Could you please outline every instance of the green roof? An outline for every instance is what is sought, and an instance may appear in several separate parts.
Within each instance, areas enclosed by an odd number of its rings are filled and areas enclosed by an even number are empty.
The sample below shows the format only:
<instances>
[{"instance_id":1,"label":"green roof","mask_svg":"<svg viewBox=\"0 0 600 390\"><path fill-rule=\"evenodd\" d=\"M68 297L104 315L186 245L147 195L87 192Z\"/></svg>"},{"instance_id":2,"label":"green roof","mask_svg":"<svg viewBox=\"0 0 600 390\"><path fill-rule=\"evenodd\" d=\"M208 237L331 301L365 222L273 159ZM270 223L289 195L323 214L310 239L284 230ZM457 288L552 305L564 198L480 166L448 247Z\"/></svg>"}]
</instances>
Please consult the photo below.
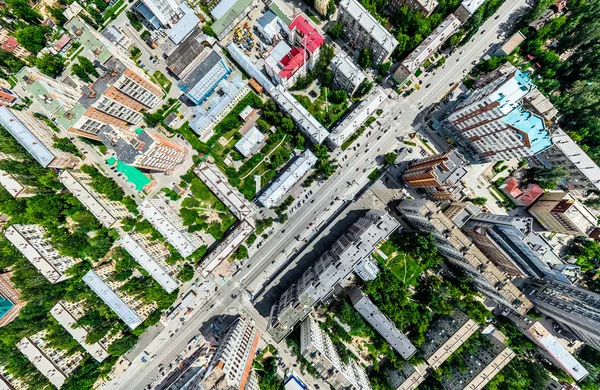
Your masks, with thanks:
<instances>
[{"instance_id":1,"label":"green roof","mask_svg":"<svg viewBox=\"0 0 600 390\"><path fill-rule=\"evenodd\" d=\"M78 103L76 103L70 113L73 117L69 118L66 117L67 109L66 111L60 100L56 99L49 101L43 99L43 95L51 95L44 85L44 84L37 81L30 84L23 82L19 83L24 89L32 95L34 100L44 109L49 117L54 117L63 129L67 130L73 126L83 115L86 110L83 106ZM23 80L23 77L29 74L28 67L23 67L16 76L19 81Z\"/></svg>"},{"instance_id":2,"label":"green roof","mask_svg":"<svg viewBox=\"0 0 600 390\"><path fill-rule=\"evenodd\" d=\"M141 134L144 130L142 128L138 127L135 131L135 132L137 135Z\"/></svg>"},{"instance_id":3,"label":"green roof","mask_svg":"<svg viewBox=\"0 0 600 390\"><path fill-rule=\"evenodd\" d=\"M231 7L223 16L215 21L211 26L216 35L219 35L225 31L227 27L231 25L235 19L239 17L253 2L253 0L237 0Z\"/></svg>"},{"instance_id":4,"label":"green roof","mask_svg":"<svg viewBox=\"0 0 600 390\"><path fill-rule=\"evenodd\" d=\"M142 191L146 185L152 182L152 180L138 169L135 167L126 164L120 161L117 161L117 171L123 173L126 177L128 182L133 183L137 191Z\"/></svg>"},{"instance_id":5,"label":"green roof","mask_svg":"<svg viewBox=\"0 0 600 390\"><path fill-rule=\"evenodd\" d=\"M269 9L287 25L291 24L291 21L275 3L273 3L270 7Z\"/></svg>"},{"instance_id":6,"label":"green roof","mask_svg":"<svg viewBox=\"0 0 600 390\"><path fill-rule=\"evenodd\" d=\"M111 157L106 160L106 161L110 166L114 165L117 160L115 157Z\"/></svg>"},{"instance_id":7,"label":"green roof","mask_svg":"<svg viewBox=\"0 0 600 390\"><path fill-rule=\"evenodd\" d=\"M81 30L83 34L75 37L81 44L85 49L89 50L96 59L101 63L103 63L109 59L112 55L109 48L106 47L102 42L92 35L90 31L91 27L83 23L79 18L75 17L65 24L64 28L68 31ZM100 48L101 52L96 55L93 51Z\"/></svg>"}]
</instances>

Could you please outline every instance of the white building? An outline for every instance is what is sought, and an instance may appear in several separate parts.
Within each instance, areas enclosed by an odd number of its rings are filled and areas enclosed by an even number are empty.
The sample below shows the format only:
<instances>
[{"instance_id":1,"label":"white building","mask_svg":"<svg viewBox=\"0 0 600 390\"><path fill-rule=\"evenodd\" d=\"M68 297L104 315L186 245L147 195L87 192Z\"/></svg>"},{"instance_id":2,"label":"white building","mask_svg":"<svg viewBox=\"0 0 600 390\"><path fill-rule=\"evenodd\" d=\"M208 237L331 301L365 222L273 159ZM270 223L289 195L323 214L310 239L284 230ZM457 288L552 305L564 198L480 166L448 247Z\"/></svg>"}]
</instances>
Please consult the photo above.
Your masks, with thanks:
<instances>
[{"instance_id":1,"label":"white building","mask_svg":"<svg viewBox=\"0 0 600 390\"><path fill-rule=\"evenodd\" d=\"M36 191L34 187L22 184L18 179L18 178L7 172L0 169L0 184L9 194L15 198L20 198L31 197L35 195ZM0 160L4 158L3 156L0 156Z\"/></svg>"},{"instance_id":2,"label":"white building","mask_svg":"<svg viewBox=\"0 0 600 390\"><path fill-rule=\"evenodd\" d=\"M258 19L256 25L257 30L269 43L273 44L277 40L282 39L282 31L289 34L289 29L287 24L283 21L272 11L268 10L265 14Z\"/></svg>"},{"instance_id":3,"label":"white building","mask_svg":"<svg viewBox=\"0 0 600 390\"><path fill-rule=\"evenodd\" d=\"M119 317L130 329L134 329L142 323L156 308L156 303L148 304L136 297L128 294L120 289L126 282L126 280L119 281L112 277L115 273L115 266L114 262L109 262L98 266L86 273L82 279L94 293L104 301Z\"/></svg>"},{"instance_id":4,"label":"white building","mask_svg":"<svg viewBox=\"0 0 600 390\"><path fill-rule=\"evenodd\" d=\"M152 239L146 235L135 232L125 233L121 238L121 244L127 251L153 278L167 293L171 293L179 287L179 283L175 279L177 271L177 267L166 263L166 259L170 256L170 252L162 242Z\"/></svg>"},{"instance_id":5,"label":"white building","mask_svg":"<svg viewBox=\"0 0 600 390\"><path fill-rule=\"evenodd\" d=\"M258 198L258 200L264 207L271 208L275 207L293 187L297 183L303 178L318 160L316 156L311 151L307 149L282 173L279 176Z\"/></svg>"},{"instance_id":6,"label":"white building","mask_svg":"<svg viewBox=\"0 0 600 390\"><path fill-rule=\"evenodd\" d=\"M212 164L205 162L203 162L194 169L194 172L203 183L207 185L213 194L226 205L229 210L235 215L238 220L243 220L250 216L252 212L252 204L244 198L237 188L233 187L217 167Z\"/></svg>"},{"instance_id":7,"label":"white building","mask_svg":"<svg viewBox=\"0 0 600 390\"><path fill-rule=\"evenodd\" d=\"M144 5L150 10L162 25L163 27L167 28L176 23L182 17L182 12L174 0L142 0Z\"/></svg>"},{"instance_id":8,"label":"white building","mask_svg":"<svg viewBox=\"0 0 600 390\"><path fill-rule=\"evenodd\" d=\"M61 300L50 310L50 313L55 320L76 340L93 358L99 362L101 362L106 359L109 355L107 351L108 346L113 339L106 337L102 341L91 344L86 343L86 338L89 333L85 326L74 326L79 319L85 314L84 302L72 303L67 301Z\"/></svg>"},{"instance_id":9,"label":"white building","mask_svg":"<svg viewBox=\"0 0 600 390\"><path fill-rule=\"evenodd\" d=\"M221 389L237 389L241 390L248 389L245 384L250 380L250 376L252 369L252 364L255 357L260 335L257 330L253 325L251 320L241 317L229 328L221 341L207 369L204 379L200 384L200 389L206 390Z\"/></svg>"},{"instance_id":10,"label":"white building","mask_svg":"<svg viewBox=\"0 0 600 390\"><path fill-rule=\"evenodd\" d=\"M207 142L214 134L213 129L235 106L238 102L250 92L250 90L246 83L242 80L240 76L236 76L231 81L224 80L219 84L220 92L217 90L218 96L211 99L206 109L198 105L192 109L193 117L189 123L190 128L199 135L201 142Z\"/></svg>"},{"instance_id":11,"label":"white building","mask_svg":"<svg viewBox=\"0 0 600 390\"><path fill-rule=\"evenodd\" d=\"M195 67L185 75L181 75L181 81L177 84L181 91L184 92L189 99L198 105L206 101L211 94L216 90L220 82L224 80L231 74L232 70L221 56L214 50L203 50L199 57Z\"/></svg>"},{"instance_id":12,"label":"white building","mask_svg":"<svg viewBox=\"0 0 600 390\"><path fill-rule=\"evenodd\" d=\"M454 14L450 14L442 22L423 42L408 55L394 74L394 79L401 84L405 81L422 66L429 57L440 49L443 44L461 27L462 23Z\"/></svg>"},{"instance_id":13,"label":"white building","mask_svg":"<svg viewBox=\"0 0 600 390\"><path fill-rule=\"evenodd\" d=\"M59 176L60 181L103 225L109 228L122 219L128 217L132 216L124 204L119 201L111 201L106 196L95 191L90 184L92 178L85 173L78 171L63 170Z\"/></svg>"},{"instance_id":14,"label":"white building","mask_svg":"<svg viewBox=\"0 0 600 390\"><path fill-rule=\"evenodd\" d=\"M243 156L247 158L253 155L259 151L262 147L266 139L264 135L256 126L252 126L234 146L236 150L240 152Z\"/></svg>"},{"instance_id":15,"label":"white building","mask_svg":"<svg viewBox=\"0 0 600 390\"><path fill-rule=\"evenodd\" d=\"M5 230L4 235L50 283L54 284L72 277L65 272L72 266L82 260L60 255L52 246L47 238L47 232L42 226L33 224L27 225L15 224L10 226Z\"/></svg>"},{"instance_id":16,"label":"white building","mask_svg":"<svg viewBox=\"0 0 600 390\"><path fill-rule=\"evenodd\" d=\"M39 371L58 389L64 384L66 380L75 370L81 363L85 357L78 351L70 355L67 354L67 351L50 347L46 341L47 331L44 330L31 336L22 339L17 343L16 347L35 367Z\"/></svg>"},{"instance_id":17,"label":"white building","mask_svg":"<svg viewBox=\"0 0 600 390\"><path fill-rule=\"evenodd\" d=\"M364 73L345 52L341 51L335 55L331 62L330 67L334 77L334 83L339 87L346 90L350 96L352 95L361 83L365 80L366 76Z\"/></svg>"},{"instance_id":18,"label":"white building","mask_svg":"<svg viewBox=\"0 0 600 390\"><path fill-rule=\"evenodd\" d=\"M4 106L0 106L0 123L32 156L37 161L44 167L61 169L75 166L80 160L70 153L57 149L53 146L56 138L56 133L44 122L34 117L31 113L23 111L11 110Z\"/></svg>"},{"instance_id":19,"label":"white building","mask_svg":"<svg viewBox=\"0 0 600 390\"><path fill-rule=\"evenodd\" d=\"M354 267L354 272L364 281L370 281L376 279L377 275L380 273L380 269L373 257L368 257L358 262Z\"/></svg>"},{"instance_id":20,"label":"white building","mask_svg":"<svg viewBox=\"0 0 600 390\"><path fill-rule=\"evenodd\" d=\"M337 389L349 387L359 390L370 390L371 388L365 370L350 357L348 363L343 363L329 335L321 329L316 321L310 315L300 324L300 352L315 368L320 374L329 376L326 378L330 385Z\"/></svg>"},{"instance_id":21,"label":"white building","mask_svg":"<svg viewBox=\"0 0 600 390\"><path fill-rule=\"evenodd\" d=\"M154 198L144 200L137 208L142 214L167 240L184 258L190 255L201 246L205 244L204 241L198 232L190 233L177 212L170 207L163 199Z\"/></svg>"},{"instance_id":22,"label":"white building","mask_svg":"<svg viewBox=\"0 0 600 390\"><path fill-rule=\"evenodd\" d=\"M377 110L386 99L387 95L381 87L377 86L363 99L359 105L355 108L332 130L327 139L327 143L334 149L341 146L345 140L355 133L358 129L370 116L374 115Z\"/></svg>"},{"instance_id":23,"label":"white building","mask_svg":"<svg viewBox=\"0 0 600 390\"><path fill-rule=\"evenodd\" d=\"M361 50L366 47L370 48L372 63L377 65L383 62L387 61L393 51L398 44L397 40L369 13L358 0L340 0L339 7L338 21L343 24L343 32L348 41L353 47L357 47Z\"/></svg>"}]
</instances>

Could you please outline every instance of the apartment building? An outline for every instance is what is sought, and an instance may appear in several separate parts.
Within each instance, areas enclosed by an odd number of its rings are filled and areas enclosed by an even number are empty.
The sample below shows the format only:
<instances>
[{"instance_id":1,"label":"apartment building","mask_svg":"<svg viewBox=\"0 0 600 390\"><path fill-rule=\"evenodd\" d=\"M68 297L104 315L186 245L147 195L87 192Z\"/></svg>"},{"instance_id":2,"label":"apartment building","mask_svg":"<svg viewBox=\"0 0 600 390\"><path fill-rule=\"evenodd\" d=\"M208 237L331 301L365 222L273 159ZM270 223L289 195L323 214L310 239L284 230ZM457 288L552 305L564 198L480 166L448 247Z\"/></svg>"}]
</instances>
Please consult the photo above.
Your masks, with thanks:
<instances>
[{"instance_id":1,"label":"apartment building","mask_svg":"<svg viewBox=\"0 0 600 390\"><path fill-rule=\"evenodd\" d=\"M489 344L479 346L474 354L467 360L463 363L468 367L465 371L453 372L451 376L444 376L441 381L445 390L478 390L482 389L515 357L515 352L505 345L504 341L506 337L497 329L491 325L487 326L481 333L489 340Z\"/></svg>"},{"instance_id":2,"label":"apartment building","mask_svg":"<svg viewBox=\"0 0 600 390\"><path fill-rule=\"evenodd\" d=\"M349 296L353 306L359 313L392 347L395 350L406 360L413 356L416 352L416 348L408 338L401 332L396 327L390 319L382 313L374 303L358 288L354 287L349 291Z\"/></svg>"},{"instance_id":3,"label":"apartment building","mask_svg":"<svg viewBox=\"0 0 600 390\"><path fill-rule=\"evenodd\" d=\"M28 112L13 110L0 105L0 123L31 155L39 163L44 167L60 169L74 167L80 160L72 154L53 147L56 138L56 134L48 125Z\"/></svg>"},{"instance_id":4,"label":"apartment building","mask_svg":"<svg viewBox=\"0 0 600 390\"><path fill-rule=\"evenodd\" d=\"M15 198L22 198L31 197L36 194L36 188L22 183L17 176L2 170L0 170L0 184L9 194ZM11 156L0 152L0 160L14 160Z\"/></svg>"},{"instance_id":5,"label":"apartment building","mask_svg":"<svg viewBox=\"0 0 600 390\"><path fill-rule=\"evenodd\" d=\"M163 28L170 28L174 26L181 18L183 14L175 0L142 0L142 4L151 12L158 21Z\"/></svg>"},{"instance_id":6,"label":"apartment building","mask_svg":"<svg viewBox=\"0 0 600 390\"><path fill-rule=\"evenodd\" d=\"M558 129L553 132L552 137L552 146L542 151L536 156L546 167L559 166L566 170L567 173L560 183L570 190L583 191L600 189L600 168L577 143L566 134L564 130Z\"/></svg>"},{"instance_id":7,"label":"apartment building","mask_svg":"<svg viewBox=\"0 0 600 390\"><path fill-rule=\"evenodd\" d=\"M559 341L547 328L538 321L533 320L527 316L520 317L509 315L508 318L517 325L518 329L529 339L538 346L538 351L550 362L568 374L576 381L580 381L587 377L589 373L586 369Z\"/></svg>"},{"instance_id":8,"label":"apartment building","mask_svg":"<svg viewBox=\"0 0 600 390\"><path fill-rule=\"evenodd\" d=\"M430 326L425 336L426 342L421 345L420 350L427 363L434 369L438 368L460 347L461 347L468 338L479 329L479 325L467 315L457 309L450 316L442 316Z\"/></svg>"},{"instance_id":9,"label":"apartment building","mask_svg":"<svg viewBox=\"0 0 600 390\"><path fill-rule=\"evenodd\" d=\"M392 77L400 84L404 83L411 78L414 73L436 52L440 49L445 42L456 32L458 31L462 24L458 18L453 14L449 14L442 22L427 38L405 58Z\"/></svg>"},{"instance_id":10,"label":"apartment building","mask_svg":"<svg viewBox=\"0 0 600 390\"><path fill-rule=\"evenodd\" d=\"M339 87L347 91L349 95L353 95L356 90L367 77L364 73L344 51L339 51L332 60L330 66L330 70L332 71L334 83Z\"/></svg>"},{"instance_id":11,"label":"apartment building","mask_svg":"<svg viewBox=\"0 0 600 390\"><path fill-rule=\"evenodd\" d=\"M28 386L22 379L15 377L6 371L5 367L0 366L0 390L29 390Z\"/></svg>"},{"instance_id":12,"label":"apartment building","mask_svg":"<svg viewBox=\"0 0 600 390\"><path fill-rule=\"evenodd\" d=\"M527 298L511 281L459 228L454 221L463 213L458 213L452 219L448 216L434 203L428 200L404 200L399 205L397 209L399 215L410 225L420 231L433 234L435 243L440 254L444 256L451 264L460 269L472 278L476 289L499 304L515 311L520 314L526 313L533 305ZM456 210L463 207L455 207Z\"/></svg>"},{"instance_id":13,"label":"apartment building","mask_svg":"<svg viewBox=\"0 0 600 390\"><path fill-rule=\"evenodd\" d=\"M315 0L313 6L318 13L323 17L327 16L327 12L330 2L329 0Z\"/></svg>"},{"instance_id":14,"label":"apartment building","mask_svg":"<svg viewBox=\"0 0 600 390\"><path fill-rule=\"evenodd\" d=\"M397 40L366 10L358 0L340 0L339 7L338 21L343 24L343 31L344 35L354 47L361 49L368 47L371 53L370 57L373 64L377 65L388 60L392 52L398 44Z\"/></svg>"},{"instance_id":15,"label":"apartment building","mask_svg":"<svg viewBox=\"0 0 600 390\"><path fill-rule=\"evenodd\" d=\"M483 86L472 91L469 96L454 109L447 119L451 130L461 137L465 146L473 152L477 158L484 162L517 159L537 154L550 146L551 142L549 131L545 127L545 122L541 117L526 110L521 106L521 101L524 96L535 88L528 74L514 67L509 73L496 75L495 79Z\"/></svg>"},{"instance_id":16,"label":"apartment building","mask_svg":"<svg viewBox=\"0 0 600 390\"><path fill-rule=\"evenodd\" d=\"M228 390L232 389L241 390L248 389L247 385L250 379L250 375L252 370L252 365L256 352L257 346L261 336L249 318L240 317L231 326L221 341L208 367L204 379L200 384L200 389L209 390Z\"/></svg>"},{"instance_id":17,"label":"apartment building","mask_svg":"<svg viewBox=\"0 0 600 390\"><path fill-rule=\"evenodd\" d=\"M184 162L188 152L186 148L175 141L153 131L138 129L134 131L105 126L99 134L100 140L108 147L115 151L115 157L120 161L124 163L141 169L171 173L178 165Z\"/></svg>"},{"instance_id":18,"label":"apartment building","mask_svg":"<svg viewBox=\"0 0 600 390\"><path fill-rule=\"evenodd\" d=\"M124 204L119 201L112 201L103 194L99 193L93 189L91 185L92 179L89 175L80 171L64 170L59 175L59 180L105 227L110 228L124 218L132 216Z\"/></svg>"},{"instance_id":19,"label":"apartment building","mask_svg":"<svg viewBox=\"0 0 600 390\"><path fill-rule=\"evenodd\" d=\"M169 206L165 200L157 198L144 200L137 208L141 213L167 240L184 258L189 256L197 249L205 243L201 236L198 232L188 232L187 227L183 225L182 219L177 212Z\"/></svg>"},{"instance_id":20,"label":"apartment building","mask_svg":"<svg viewBox=\"0 0 600 390\"><path fill-rule=\"evenodd\" d=\"M218 52L212 49L205 49L199 54L194 62L195 66L188 73L180 74L181 81L178 84L179 89L193 102L197 105L202 104L216 89L221 81L225 80L232 72L231 68L221 56Z\"/></svg>"},{"instance_id":21,"label":"apartment building","mask_svg":"<svg viewBox=\"0 0 600 390\"><path fill-rule=\"evenodd\" d=\"M66 351L49 346L46 339L48 331L44 330L31 336L23 338L17 343L16 347L56 388L60 388L81 363L85 357L81 353L77 351L69 356Z\"/></svg>"},{"instance_id":22,"label":"apartment building","mask_svg":"<svg viewBox=\"0 0 600 390\"><path fill-rule=\"evenodd\" d=\"M86 342L86 338L89 333L89 328L85 326L76 326L77 321L83 317L89 308L85 308L85 302L71 302L64 300L60 300L55 306L51 308L50 313L55 320L98 362L104 361L109 355L107 351L109 345L117 339L121 337L121 331L113 335L109 334L99 341L91 344Z\"/></svg>"},{"instance_id":23,"label":"apartment building","mask_svg":"<svg viewBox=\"0 0 600 390\"><path fill-rule=\"evenodd\" d=\"M387 95L381 87L376 86L369 93L360 103L360 104L351 111L330 133L326 140L327 144L331 149L335 149L343 144L346 139L347 139L358 130L367 119L375 114L383 102L387 99Z\"/></svg>"},{"instance_id":24,"label":"apartment building","mask_svg":"<svg viewBox=\"0 0 600 390\"><path fill-rule=\"evenodd\" d=\"M0 47L1 49L14 55L22 61L33 54L21 46L20 46L18 42L14 36L10 35L8 30L4 28L0 28Z\"/></svg>"},{"instance_id":25,"label":"apartment building","mask_svg":"<svg viewBox=\"0 0 600 390\"><path fill-rule=\"evenodd\" d=\"M431 15L437 6L439 2L436 0L393 0L389 3L389 7L394 11L398 11L403 5L407 5L410 9L421 12L423 16L427 17Z\"/></svg>"},{"instance_id":26,"label":"apartment building","mask_svg":"<svg viewBox=\"0 0 600 390\"><path fill-rule=\"evenodd\" d=\"M69 268L82 260L60 255L57 250L53 248L48 238L46 229L39 225L32 224L28 225L15 224L10 226L5 230L4 235L23 255L50 283L55 284L71 277L65 273Z\"/></svg>"},{"instance_id":27,"label":"apartment building","mask_svg":"<svg viewBox=\"0 0 600 390\"><path fill-rule=\"evenodd\" d=\"M110 262L104 263L87 272L82 279L94 293L100 297L119 317L130 329L134 329L142 323L156 308L156 303L148 304L140 299L125 292L121 288L128 280L119 281L112 277L116 273L114 260Z\"/></svg>"},{"instance_id":28,"label":"apartment building","mask_svg":"<svg viewBox=\"0 0 600 390\"><path fill-rule=\"evenodd\" d=\"M20 310L25 306L26 302L22 302L20 293L12 282L11 279L13 272L0 273L0 327L5 326L16 318Z\"/></svg>"},{"instance_id":29,"label":"apartment building","mask_svg":"<svg viewBox=\"0 0 600 390\"><path fill-rule=\"evenodd\" d=\"M466 23L467 19L471 17L484 2L484 0L463 0L456 11L454 13L459 19L462 23Z\"/></svg>"},{"instance_id":30,"label":"apartment building","mask_svg":"<svg viewBox=\"0 0 600 390\"><path fill-rule=\"evenodd\" d=\"M193 116L189 123L191 129L198 134L201 141L206 143L214 134L213 128L239 103L239 101L251 91L248 85L242 80L241 76L236 76L229 80L224 80L220 83L216 92L216 96L209 101L207 109L200 106L195 106L192 110Z\"/></svg>"},{"instance_id":31,"label":"apartment building","mask_svg":"<svg viewBox=\"0 0 600 390\"><path fill-rule=\"evenodd\" d=\"M351 388L359 390L369 390L371 389L367 375L363 368L352 359L349 359L348 363L343 363L338 353L336 348L328 334L320 328L318 322L314 320L310 315L300 324L300 352L313 366L326 381L334 388L338 389L347 388Z\"/></svg>"},{"instance_id":32,"label":"apartment building","mask_svg":"<svg viewBox=\"0 0 600 390\"><path fill-rule=\"evenodd\" d=\"M18 97L11 89L3 87L0 87L0 105L9 106L11 106L17 103L18 99Z\"/></svg>"},{"instance_id":33,"label":"apartment building","mask_svg":"<svg viewBox=\"0 0 600 390\"><path fill-rule=\"evenodd\" d=\"M580 236L585 236L591 229L597 225L597 219L586 206L576 200L572 194L562 191L554 191L546 193L542 196L530 207L529 211L544 227L550 231L555 232Z\"/></svg>"},{"instance_id":34,"label":"apartment building","mask_svg":"<svg viewBox=\"0 0 600 390\"><path fill-rule=\"evenodd\" d=\"M404 362L402 369L390 369L386 371L386 375L388 380L389 385L391 386L392 390L416 390L421 383L425 380L424 375L418 369L411 365L407 362Z\"/></svg>"},{"instance_id":35,"label":"apartment building","mask_svg":"<svg viewBox=\"0 0 600 390\"><path fill-rule=\"evenodd\" d=\"M465 185L461 181L468 172L466 168L468 164L464 157L456 150L453 149L447 152L428 157L415 161L405 170L402 178L409 185L414 188L421 188L425 190L431 198L438 200L460 201L464 196Z\"/></svg>"},{"instance_id":36,"label":"apartment building","mask_svg":"<svg viewBox=\"0 0 600 390\"><path fill-rule=\"evenodd\" d=\"M276 207L285 197L285 196L292 188L297 183L304 177L318 160L316 156L308 149L298 156L290 166L278 176L276 180L272 182L270 186L261 193L257 200L265 207L270 208Z\"/></svg>"},{"instance_id":37,"label":"apartment building","mask_svg":"<svg viewBox=\"0 0 600 390\"><path fill-rule=\"evenodd\" d=\"M600 350L600 295L585 289L547 278L543 280L532 279L524 290L539 312L552 318L562 324L585 343L594 348Z\"/></svg>"},{"instance_id":38,"label":"apartment building","mask_svg":"<svg viewBox=\"0 0 600 390\"><path fill-rule=\"evenodd\" d=\"M333 245L284 292L272 307L267 330L275 340L280 341L293 330L293 326L307 316L318 303L332 295L336 286L352 272L353 268L357 263L371 254L378 242L386 238L399 227L399 223L392 217L383 211L370 210L347 230Z\"/></svg>"},{"instance_id":39,"label":"apartment building","mask_svg":"<svg viewBox=\"0 0 600 390\"><path fill-rule=\"evenodd\" d=\"M154 240L148 235L132 231L121 236L121 245L153 278L167 293L171 293L179 287L179 282L175 279L179 269L176 265L167 264L166 260L170 257L170 253L167 247L160 241Z\"/></svg>"},{"instance_id":40,"label":"apartment building","mask_svg":"<svg viewBox=\"0 0 600 390\"><path fill-rule=\"evenodd\" d=\"M367 281L374 280L380 272L380 270L376 260L372 257L367 257L357 263L354 267L354 271L363 281Z\"/></svg>"}]
</instances>

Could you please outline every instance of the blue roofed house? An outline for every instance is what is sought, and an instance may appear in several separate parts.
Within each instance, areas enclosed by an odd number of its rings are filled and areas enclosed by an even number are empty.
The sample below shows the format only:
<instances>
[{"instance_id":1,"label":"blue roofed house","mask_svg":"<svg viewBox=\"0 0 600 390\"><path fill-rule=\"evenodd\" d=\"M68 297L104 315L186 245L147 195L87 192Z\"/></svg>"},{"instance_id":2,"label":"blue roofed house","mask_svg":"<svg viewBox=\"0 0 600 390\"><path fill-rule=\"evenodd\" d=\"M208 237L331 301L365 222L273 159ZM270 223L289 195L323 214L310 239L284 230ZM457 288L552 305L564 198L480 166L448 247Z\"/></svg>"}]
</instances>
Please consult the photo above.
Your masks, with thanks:
<instances>
[{"instance_id":1,"label":"blue roofed house","mask_svg":"<svg viewBox=\"0 0 600 390\"><path fill-rule=\"evenodd\" d=\"M550 132L546 128L543 118L524 109L521 104L522 98L536 89L527 73L515 68L511 65L500 72L486 76L486 83L471 91L466 99L455 107L453 112L448 116L446 124L461 140L463 145L469 149L477 159L484 162L517 159L534 155L551 146Z\"/></svg>"}]
</instances>

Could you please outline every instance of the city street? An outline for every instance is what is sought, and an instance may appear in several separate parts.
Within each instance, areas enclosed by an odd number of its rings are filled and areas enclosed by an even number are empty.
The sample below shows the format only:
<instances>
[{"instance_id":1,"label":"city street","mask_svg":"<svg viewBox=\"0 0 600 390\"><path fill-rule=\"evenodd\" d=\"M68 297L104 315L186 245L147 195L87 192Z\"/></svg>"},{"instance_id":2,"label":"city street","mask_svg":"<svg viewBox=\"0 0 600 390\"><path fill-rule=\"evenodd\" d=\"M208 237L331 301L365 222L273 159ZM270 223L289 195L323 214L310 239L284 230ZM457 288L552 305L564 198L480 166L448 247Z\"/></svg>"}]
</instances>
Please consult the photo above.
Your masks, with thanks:
<instances>
[{"instance_id":1,"label":"city street","mask_svg":"<svg viewBox=\"0 0 600 390\"><path fill-rule=\"evenodd\" d=\"M217 291L200 305L182 325L177 318L152 342L145 349L150 355L157 354L155 359L146 363L141 363L141 355L134 359L131 366L121 377L107 384L106 388L123 389L143 389L156 375L160 364L167 364L186 348L188 341L204 326L242 300L246 303L248 299L246 289L256 294L268 280L282 268L286 268L290 256L294 250L304 244L302 240L315 234L314 229L330 217L341 204L341 200L331 206L332 198L351 199L368 181L367 176L376 166L375 157L401 146L399 139L413 131L418 122L419 102L425 109L436 103L454 83L459 82L467 71L472 67L471 63L478 60L489 50L490 44L498 42L499 26L506 23L513 14L526 6L525 0L507 0L498 11L500 17L496 20L492 15L472 41L458 50L446 60L446 67L428 75L424 84L431 84L430 88L424 88L407 97L396 100L387 100L382 107L385 111L378 119L382 126L375 123L371 126L372 135L367 131L355 142L356 150L337 151L334 155L340 163L338 170L331 178L322 184L315 183L311 188L312 196L294 212L283 226L277 226L274 233L266 240L259 251L260 255L247 260L242 270L219 287ZM261 332L265 331L266 319L253 310L248 310ZM176 329L171 338L168 334ZM301 241L296 240L296 236L301 236Z\"/></svg>"}]
</instances>

